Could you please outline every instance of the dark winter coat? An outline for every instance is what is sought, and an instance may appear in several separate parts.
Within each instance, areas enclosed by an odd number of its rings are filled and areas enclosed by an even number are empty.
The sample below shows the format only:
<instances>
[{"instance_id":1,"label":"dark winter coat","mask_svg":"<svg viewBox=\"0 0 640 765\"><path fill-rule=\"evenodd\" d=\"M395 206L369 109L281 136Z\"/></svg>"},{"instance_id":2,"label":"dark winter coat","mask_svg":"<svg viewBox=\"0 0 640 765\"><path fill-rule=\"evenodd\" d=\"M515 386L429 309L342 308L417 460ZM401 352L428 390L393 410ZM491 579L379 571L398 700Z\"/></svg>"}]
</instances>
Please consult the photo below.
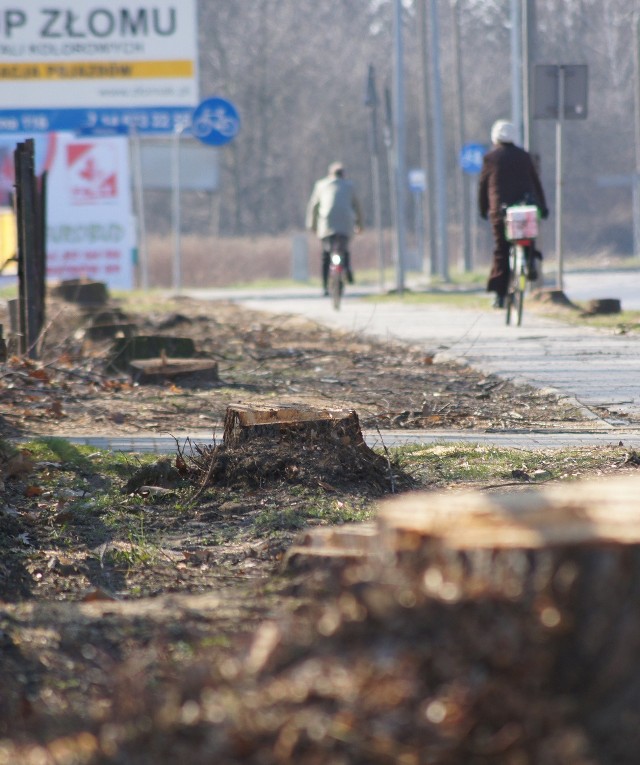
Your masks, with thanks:
<instances>
[{"instance_id":1,"label":"dark winter coat","mask_svg":"<svg viewBox=\"0 0 640 765\"><path fill-rule=\"evenodd\" d=\"M544 218L547 214L547 206L541 183L529 153L510 142L497 145L484 156L482 169L479 178L478 201L480 215L484 218L490 217L495 220L502 217L501 209L502 205L511 205L523 202L529 197L528 203L538 205Z\"/></svg>"}]
</instances>

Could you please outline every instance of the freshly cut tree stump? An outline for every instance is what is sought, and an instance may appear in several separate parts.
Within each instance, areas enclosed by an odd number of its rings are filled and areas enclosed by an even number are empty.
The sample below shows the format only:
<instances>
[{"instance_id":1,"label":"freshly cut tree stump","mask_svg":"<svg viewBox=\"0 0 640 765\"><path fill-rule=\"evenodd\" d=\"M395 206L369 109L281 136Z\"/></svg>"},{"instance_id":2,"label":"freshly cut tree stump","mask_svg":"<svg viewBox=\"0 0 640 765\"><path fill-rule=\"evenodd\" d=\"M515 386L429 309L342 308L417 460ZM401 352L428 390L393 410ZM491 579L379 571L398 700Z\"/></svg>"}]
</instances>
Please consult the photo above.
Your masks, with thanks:
<instances>
[{"instance_id":1,"label":"freshly cut tree stump","mask_svg":"<svg viewBox=\"0 0 640 765\"><path fill-rule=\"evenodd\" d=\"M479 492L441 495L420 492L381 503L378 519L381 541L385 549L401 552L434 542L453 550L487 549L500 550L520 549L553 551L569 546L587 546L609 552L612 546L640 545L640 479L626 478L573 483L509 493L491 494Z\"/></svg>"},{"instance_id":2,"label":"freshly cut tree stump","mask_svg":"<svg viewBox=\"0 0 640 765\"><path fill-rule=\"evenodd\" d=\"M347 595L358 605L351 610L364 615L358 634L350 623L331 637L333 650L343 664L361 659L375 676L359 689L359 705L350 701L349 710L359 709L378 682L404 677L410 689L393 712L408 719L407 736L414 736L415 762L437 762L446 765L525 765L636 765L640 745L640 476L497 494L414 493L381 502L377 519L377 541L365 534L370 550L357 558L349 548L343 566L313 553L327 542L326 532L306 532L307 557L299 544L292 563L321 573L329 566L338 603ZM330 548L353 546L353 529L341 543L337 529ZM376 728L364 711L354 724L359 731ZM423 718L414 714L424 704Z\"/></svg>"},{"instance_id":3,"label":"freshly cut tree stump","mask_svg":"<svg viewBox=\"0 0 640 765\"><path fill-rule=\"evenodd\" d=\"M256 439L283 440L304 438L314 441L323 440L334 441L343 446L356 446L369 451L364 441L356 411L350 410L317 409L298 405L279 406L274 408L246 405L235 405L227 408L224 429L224 445L229 446L237 446L245 442Z\"/></svg>"}]
</instances>

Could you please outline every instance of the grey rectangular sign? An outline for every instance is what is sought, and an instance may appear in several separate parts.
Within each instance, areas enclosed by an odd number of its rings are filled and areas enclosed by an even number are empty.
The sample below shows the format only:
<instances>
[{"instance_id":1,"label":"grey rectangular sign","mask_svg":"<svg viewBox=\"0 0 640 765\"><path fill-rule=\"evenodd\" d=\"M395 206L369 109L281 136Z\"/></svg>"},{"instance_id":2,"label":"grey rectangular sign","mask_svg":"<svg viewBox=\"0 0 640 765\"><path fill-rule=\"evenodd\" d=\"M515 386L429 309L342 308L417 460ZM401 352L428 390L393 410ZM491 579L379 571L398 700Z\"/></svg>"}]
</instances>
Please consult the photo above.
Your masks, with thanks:
<instances>
[{"instance_id":1,"label":"grey rectangular sign","mask_svg":"<svg viewBox=\"0 0 640 765\"><path fill-rule=\"evenodd\" d=\"M180 140L179 153L180 175L180 188L184 190L215 192L219 186L219 155L217 149L184 138ZM166 140L141 141L142 184L144 189L172 189L173 155L175 138Z\"/></svg>"},{"instance_id":2,"label":"grey rectangular sign","mask_svg":"<svg viewBox=\"0 0 640 765\"><path fill-rule=\"evenodd\" d=\"M569 120L586 118L588 114L588 65L536 65L534 69L533 108L533 116L537 119L558 119L561 107L559 103L560 91L560 77L564 76L563 118Z\"/></svg>"}]
</instances>

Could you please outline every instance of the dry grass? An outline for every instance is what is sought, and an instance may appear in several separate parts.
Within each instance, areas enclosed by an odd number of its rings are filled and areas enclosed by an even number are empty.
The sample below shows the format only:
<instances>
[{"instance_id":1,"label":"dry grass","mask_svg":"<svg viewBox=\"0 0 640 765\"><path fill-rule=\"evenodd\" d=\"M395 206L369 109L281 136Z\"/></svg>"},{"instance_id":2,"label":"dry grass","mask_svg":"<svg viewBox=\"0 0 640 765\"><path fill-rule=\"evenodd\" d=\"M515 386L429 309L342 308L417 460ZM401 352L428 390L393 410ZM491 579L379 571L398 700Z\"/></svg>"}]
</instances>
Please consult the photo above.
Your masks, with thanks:
<instances>
[{"instance_id":1,"label":"dry grass","mask_svg":"<svg viewBox=\"0 0 640 765\"><path fill-rule=\"evenodd\" d=\"M288 235L274 236L219 238L190 235L183 236L181 240L182 279L184 287L221 287L259 281L292 279L292 249L293 237L300 232L292 232ZM149 236L147 245L149 261L149 278L151 287L169 287L172 283L172 273L175 245L172 237ZM365 232L352 240L352 257L356 271L375 270L378 266L377 238L375 232ZM310 278L318 279L320 271L320 247L314 235L306 235ZM386 265L391 265L390 249L390 232L385 235Z\"/></svg>"}]
</instances>

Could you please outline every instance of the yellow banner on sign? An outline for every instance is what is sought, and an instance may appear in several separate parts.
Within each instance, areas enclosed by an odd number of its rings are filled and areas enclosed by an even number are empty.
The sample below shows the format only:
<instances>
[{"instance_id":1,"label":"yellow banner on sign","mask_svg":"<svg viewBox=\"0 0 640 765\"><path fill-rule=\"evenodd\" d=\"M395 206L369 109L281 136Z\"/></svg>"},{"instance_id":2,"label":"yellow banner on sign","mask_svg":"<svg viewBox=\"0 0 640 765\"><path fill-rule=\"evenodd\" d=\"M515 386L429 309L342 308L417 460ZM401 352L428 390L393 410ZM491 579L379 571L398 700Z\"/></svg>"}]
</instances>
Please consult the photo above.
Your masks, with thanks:
<instances>
[{"instance_id":1,"label":"yellow banner on sign","mask_svg":"<svg viewBox=\"0 0 640 765\"><path fill-rule=\"evenodd\" d=\"M16 258L17 248L17 236L15 216L12 208L5 207L0 209L0 274L7 275L13 275L17 274L17 261L12 259Z\"/></svg>"},{"instance_id":2,"label":"yellow banner on sign","mask_svg":"<svg viewBox=\"0 0 640 765\"><path fill-rule=\"evenodd\" d=\"M84 79L186 78L194 75L194 63L189 60L161 60L157 61L121 62L104 61L88 62L9 64L0 64L0 80L59 80Z\"/></svg>"}]
</instances>

